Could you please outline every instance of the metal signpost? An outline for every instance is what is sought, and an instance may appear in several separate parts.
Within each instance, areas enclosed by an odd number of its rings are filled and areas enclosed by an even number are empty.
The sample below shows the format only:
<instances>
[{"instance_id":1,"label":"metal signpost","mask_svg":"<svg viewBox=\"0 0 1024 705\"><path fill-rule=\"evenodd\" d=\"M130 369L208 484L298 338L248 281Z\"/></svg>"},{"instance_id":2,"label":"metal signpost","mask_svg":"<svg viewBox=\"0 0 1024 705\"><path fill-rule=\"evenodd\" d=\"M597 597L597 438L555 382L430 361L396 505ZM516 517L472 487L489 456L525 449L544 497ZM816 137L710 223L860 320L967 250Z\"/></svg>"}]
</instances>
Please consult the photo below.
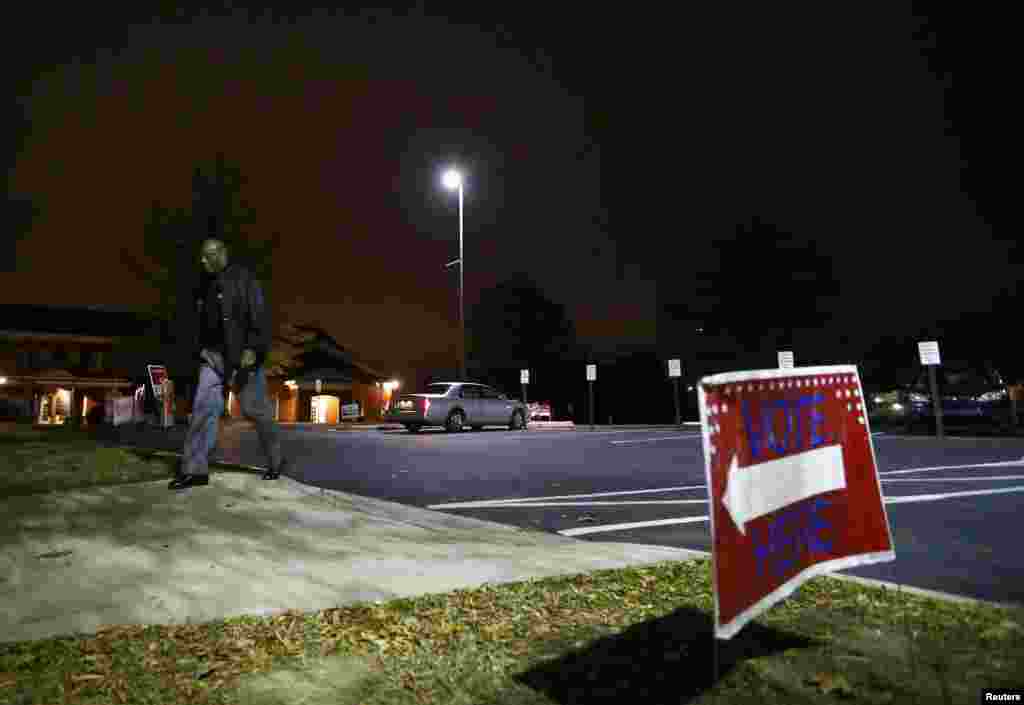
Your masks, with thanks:
<instances>
[{"instance_id":1,"label":"metal signpost","mask_svg":"<svg viewBox=\"0 0 1024 705\"><path fill-rule=\"evenodd\" d=\"M594 395L593 388L597 375L597 368L596 364L586 364L586 377L588 381L589 389L589 414L591 430L595 430L594 419Z\"/></svg>"},{"instance_id":2,"label":"metal signpost","mask_svg":"<svg viewBox=\"0 0 1024 705\"><path fill-rule=\"evenodd\" d=\"M162 384L162 402L160 403L161 415L161 424L164 429L174 427L175 405L174 382L169 378L165 378Z\"/></svg>"},{"instance_id":3,"label":"metal signpost","mask_svg":"<svg viewBox=\"0 0 1024 705\"><path fill-rule=\"evenodd\" d=\"M937 438L944 438L942 407L937 385L936 369L941 363L938 341L918 342L921 364L927 367L933 406L936 422ZM908 408L907 413L911 413L912 409Z\"/></svg>"},{"instance_id":4,"label":"metal signpost","mask_svg":"<svg viewBox=\"0 0 1024 705\"><path fill-rule=\"evenodd\" d=\"M147 423L160 427L164 427L164 391L165 387L164 382L169 379L166 367L162 365L146 365L149 388L154 402L153 407L155 414L151 415L147 414L143 411L144 418L148 419ZM143 400L143 408L146 404ZM143 394L145 400L145 391Z\"/></svg>"},{"instance_id":5,"label":"metal signpost","mask_svg":"<svg viewBox=\"0 0 1024 705\"><path fill-rule=\"evenodd\" d=\"M529 369L521 369L522 400L524 404L528 404L527 395L527 386L529 383Z\"/></svg>"},{"instance_id":6,"label":"metal signpost","mask_svg":"<svg viewBox=\"0 0 1024 705\"><path fill-rule=\"evenodd\" d=\"M681 364L679 359L669 359L668 364L669 376L672 380L673 384L675 416L675 425L681 425L681 418L679 392L679 379L681 375Z\"/></svg>"}]
</instances>

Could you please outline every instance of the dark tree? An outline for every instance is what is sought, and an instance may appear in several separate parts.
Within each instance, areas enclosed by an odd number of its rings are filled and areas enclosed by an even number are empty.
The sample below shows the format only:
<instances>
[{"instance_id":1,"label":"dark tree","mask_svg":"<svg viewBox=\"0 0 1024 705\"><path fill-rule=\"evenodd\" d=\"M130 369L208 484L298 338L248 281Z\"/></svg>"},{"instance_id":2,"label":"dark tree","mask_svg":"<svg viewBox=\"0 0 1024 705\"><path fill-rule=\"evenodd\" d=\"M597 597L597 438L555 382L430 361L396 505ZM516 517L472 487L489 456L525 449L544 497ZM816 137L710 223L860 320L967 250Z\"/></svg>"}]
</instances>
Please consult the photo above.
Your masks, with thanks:
<instances>
[{"instance_id":1,"label":"dark tree","mask_svg":"<svg viewBox=\"0 0 1024 705\"><path fill-rule=\"evenodd\" d=\"M122 261L132 272L160 292L160 301L153 313L164 324L162 346L173 343L172 359L183 361L193 354L187 348L197 321L193 304L195 292L200 283L199 249L203 240L211 237L221 239L228 245L230 261L242 263L250 268L261 282L267 300L271 301L271 278L274 253L282 239L277 232L268 241L252 238L252 227L256 222L254 214L244 197L245 179L238 167L228 163L221 154L211 162L195 168L192 178L192 198L189 208L171 209L158 202L154 202L143 230L143 254L122 250Z\"/></svg>"},{"instance_id":2,"label":"dark tree","mask_svg":"<svg viewBox=\"0 0 1024 705\"><path fill-rule=\"evenodd\" d=\"M815 239L782 231L755 218L750 223L737 226L735 238L714 243L716 255L698 275L698 293L701 298L715 303L709 310L699 312L711 327L734 339L738 347L747 350L755 349L769 342L784 346L794 344L794 331L819 329L829 323L841 292L838 280L833 271L832 256L820 250Z\"/></svg>"},{"instance_id":3,"label":"dark tree","mask_svg":"<svg viewBox=\"0 0 1024 705\"><path fill-rule=\"evenodd\" d=\"M558 359L578 355L575 328L563 305L550 300L527 275L519 273L482 292L478 303L473 306L467 318L467 344L470 369L533 367Z\"/></svg>"},{"instance_id":4,"label":"dark tree","mask_svg":"<svg viewBox=\"0 0 1024 705\"><path fill-rule=\"evenodd\" d=\"M8 105L5 135L7 184L4 195L5 204L2 210L6 217L7 222L2 225L3 230L0 234L0 272L13 272L17 270L18 245L27 238L36 219L42 211L38 200L13 192L11 181L18 158L21 153L24 141L31 133L31 123L28 117L25 106L21 100L15 98ZM14 96L30 89L28 82L23 82L15 87Z\"/></svg>"}]
</instances>

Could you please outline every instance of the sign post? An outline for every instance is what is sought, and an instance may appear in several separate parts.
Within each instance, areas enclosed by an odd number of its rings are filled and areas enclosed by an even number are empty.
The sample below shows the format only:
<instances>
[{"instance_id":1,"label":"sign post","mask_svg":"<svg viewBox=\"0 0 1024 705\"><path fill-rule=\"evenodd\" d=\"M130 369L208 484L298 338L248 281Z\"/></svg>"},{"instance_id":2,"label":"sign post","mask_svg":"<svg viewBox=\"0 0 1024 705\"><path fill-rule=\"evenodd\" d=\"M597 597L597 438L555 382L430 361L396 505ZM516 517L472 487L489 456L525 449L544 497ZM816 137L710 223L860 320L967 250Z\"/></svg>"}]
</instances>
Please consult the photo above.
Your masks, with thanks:
<instances>
[{"instance_id":1,"label":"sign post","mask_svg":"<svg viewBox=\"0 0 1024 705\"><path fill-rule=\"evenodd\" d=\"M147 379L149 383L149 389L152 395L154 415L146 411L147 404L145 390L143 392L142 408L140 411L146 424L164 427L164 408L165 404L164 395L164 382L168 379L167 368L162 365L146 365Z\"/></svg>"},{"instance_id":2,"label":"sign post","mask_svg":"<svg viewBox=\"0 0 1024 705\"><path fill-rule=\"evenodd\" d=\"M927 366L933 407L936 421L936 432L939 439L943 438L944 434L941 399L938 391L936 375L936 367L941 364L939 348L937 341L918 342L921 364ZM910 414L910 408L906 413Z\"/></svg>"},{"instance_id":3,"label":"sign post","mask_svg":"<svg viewBox=\"0 0 1024 705\"><path fill-rule=\"evenodd\" d=\"M681 375L681 365L679 359L670 359L668 362L669 376L672 380L673 384L675 419L675 423L677 426L681 425L680 400L679 397L679 379Z\"/></svg>"},{"instance_id":4,"label":"sign post","mask_svg":"<svg viewBox=\"0 0 1024 705\"><path fill-rule=\"evenodd\" d=\"M169 378L166 378L162 385L161 421L163 429L169 428L174 426L175 405L174 382Z\"/></svg>"},{"instance_id":5,"label":"sign post","mask_svg":"<svg viewBox=\"0 0 1024 705\"><path fill-rule=\"evenodd\" d=\"M860 380L855 365L828 366L725 373L702 378L698 391L711 524L715 608L714 637L729 640L748 622L794 592L802 583L817 576L851 567L895 560L895 554L881 490Z\"/></svg>"},{"instance_id":6,"label":"sign post","mask_svg":"<svg viewBox=\"0 0 1024 705\"><path fill-rule=\"evenodd\" d=\"M527 386L529 383L529 369L521 369L522 400L524 404L528 404L527 395Z\"/></svg>"},{"instance_id":7,"label":"sign post","mask_svg":"<svg viewBox=\"0 0 1024 705\"><path fill-rule=\"evenodd\" d=\"M586 364L586 377L588 381L589 389L589 415L591 430L595 430L594 419L594 393L593 389L597 374L597 368L596 364Z\"/></svg>"}]
</instances>

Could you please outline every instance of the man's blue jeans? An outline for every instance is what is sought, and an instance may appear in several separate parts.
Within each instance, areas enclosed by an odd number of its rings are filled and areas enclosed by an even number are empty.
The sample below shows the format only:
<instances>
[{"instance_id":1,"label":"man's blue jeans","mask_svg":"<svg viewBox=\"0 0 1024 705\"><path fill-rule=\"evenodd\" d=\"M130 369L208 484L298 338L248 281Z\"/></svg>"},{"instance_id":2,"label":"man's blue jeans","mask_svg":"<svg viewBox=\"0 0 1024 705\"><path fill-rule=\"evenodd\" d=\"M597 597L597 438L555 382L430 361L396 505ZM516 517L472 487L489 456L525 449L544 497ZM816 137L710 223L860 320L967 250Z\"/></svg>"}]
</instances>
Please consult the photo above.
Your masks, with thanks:
<instances>
[{"instance_id":1,"label":"man's blue jeans","mask_svg":"<svg viewBox=\"0 0 1024 705\"><path fill-rule=\"evenodd\" d=\"M217 440L219 420L224 411L224 384L217 372L207 364L201 364L199 371L199 379L192 409L192 416L184 444L182 473L208 476L209 455ZM273 407L267 393L267 384L264 370L261 365L250 372L246 384L238 393L243 416L255 424L259 439L270 469L278 469L281 463L281 455L278 428L273 416Z\"/></svg>"}]
</instances>

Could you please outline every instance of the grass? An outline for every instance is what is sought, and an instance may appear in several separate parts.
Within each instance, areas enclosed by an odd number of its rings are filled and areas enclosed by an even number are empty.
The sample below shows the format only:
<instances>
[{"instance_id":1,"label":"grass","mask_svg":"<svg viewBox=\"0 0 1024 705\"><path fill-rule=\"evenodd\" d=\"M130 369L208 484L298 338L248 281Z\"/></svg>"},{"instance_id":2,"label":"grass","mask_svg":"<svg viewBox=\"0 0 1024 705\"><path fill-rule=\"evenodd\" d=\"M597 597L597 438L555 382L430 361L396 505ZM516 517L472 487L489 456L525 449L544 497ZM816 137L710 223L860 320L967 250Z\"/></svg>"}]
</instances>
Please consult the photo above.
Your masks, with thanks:
<instances>
[{"instance_id":1,"label":"grass","mask_svg":"<svg viewBox=\"0 0 1024 705\"><path fill-rule=\"evenodd\" d=\"M153 481L169 477L174 471L174 459L166 456L149 457L127 449L99 446L87 429L64 428L42 429L20 424L0 434L0 496L23 496L42 492L63 491L77 488Z\"/></svg>"},{"instance_id":2,"label":"grass","mask_svg":"<svg viewBox=\"0 0 1024 705\"><path fill-rule=\"evenodd\" d=\"M958 604L822 577L808 582L793 595L717 647L719 679L713 684L712 598L709 561L664 562L652 566L501 584L385 602L355 604L313 612L227 619L202 624L110 627L92 635L0 644L0 704L36 705L100 703L262 705L347 703L365 705L443 703L447 705L549 705L565 703L764 703L975 703L982 688L1024 686L1024 608L1007 609L983 604ZM22 457L29 467L51 453L34 440L0 442L3 459L18 447L35 449ZM68 436L68 453L80 441Z\"/></svg>"}]
</instances>

